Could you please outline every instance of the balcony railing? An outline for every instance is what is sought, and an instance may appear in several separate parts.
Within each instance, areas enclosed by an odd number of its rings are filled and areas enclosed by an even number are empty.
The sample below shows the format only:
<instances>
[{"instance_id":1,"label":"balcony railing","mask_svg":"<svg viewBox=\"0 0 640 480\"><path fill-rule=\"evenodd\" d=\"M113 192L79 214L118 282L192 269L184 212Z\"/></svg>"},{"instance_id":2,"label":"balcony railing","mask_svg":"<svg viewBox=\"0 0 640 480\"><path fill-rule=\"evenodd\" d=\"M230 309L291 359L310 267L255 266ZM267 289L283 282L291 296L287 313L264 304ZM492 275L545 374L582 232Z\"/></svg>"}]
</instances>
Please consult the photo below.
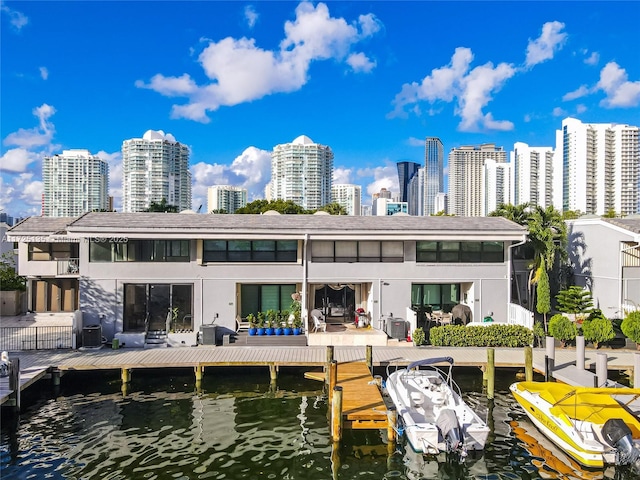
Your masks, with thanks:
<instances>
[{"instance_id":1,"label":"balcony railing","mask_svg":"<svg viewBox=\"0 0 640 480\"><path fill-rule=\"evenodd\" d=\"M70 349L73 347L72 340L72 326L35 326L33 327L0 327L0 351L39 350Z\"/></svg>"},{"instance_id":2,"label":"balcony railing","mask_svg":"<svg viewBox=\"0 0 640 480\"><path fill-rule=\"evenodd\" d=\"M61 259L57 260L57 275L79 275L79 258L68 258L66 259Z\"/></svg>"}]
</instances>

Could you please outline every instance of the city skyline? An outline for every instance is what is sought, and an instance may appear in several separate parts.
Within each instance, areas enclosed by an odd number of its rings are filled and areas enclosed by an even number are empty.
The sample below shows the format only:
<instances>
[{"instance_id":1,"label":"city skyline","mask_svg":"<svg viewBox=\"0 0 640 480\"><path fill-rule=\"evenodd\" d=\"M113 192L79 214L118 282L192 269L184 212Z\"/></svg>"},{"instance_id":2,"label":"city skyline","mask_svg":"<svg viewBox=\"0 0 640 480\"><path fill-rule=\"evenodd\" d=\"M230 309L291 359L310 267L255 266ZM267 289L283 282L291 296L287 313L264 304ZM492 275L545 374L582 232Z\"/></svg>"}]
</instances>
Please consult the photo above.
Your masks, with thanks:
<instances>
[{"instance_id":1,"label":"city skyline","mask_svg":"<svg viewBox=\"0 0 640 480\"><path fill-rule=\"evenodd\" d=\"M17 2L2 2L2 72L0 210L14 216L40 215L43 158L70 149L84 149L110 162L110 191L120 212L122 179L120 146L124 140L141 137L146 130L163 130L190 147L194 210L206 202L208 186L228 184L248 189L249 201L262 196L270 175L272 149L303 134L334 151L334 183L362 184L363 205L383 187L398 193L397 161L424 163L425 137L441 138L445 154L460 146L493 143L509 152L517 141L533 147L555 147L555 134L566 116L585 122L640 125L640 67L636 49L640 36L634 23L640 14L640 2L589 2L579 9L573 3L539 2L196 2L179 4L172 2Z\"/></svg>"}]
</instances>

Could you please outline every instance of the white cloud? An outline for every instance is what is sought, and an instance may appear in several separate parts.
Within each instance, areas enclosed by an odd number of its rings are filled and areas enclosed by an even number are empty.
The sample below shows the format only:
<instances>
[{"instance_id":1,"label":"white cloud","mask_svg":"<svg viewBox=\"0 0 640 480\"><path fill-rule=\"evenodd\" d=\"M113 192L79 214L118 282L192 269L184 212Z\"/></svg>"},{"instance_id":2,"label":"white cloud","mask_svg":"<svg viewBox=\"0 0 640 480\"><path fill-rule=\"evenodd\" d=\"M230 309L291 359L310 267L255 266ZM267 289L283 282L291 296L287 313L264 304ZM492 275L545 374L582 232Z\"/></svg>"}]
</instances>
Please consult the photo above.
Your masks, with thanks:
<instances>
[{"instance_id":1,"label":"white cloud","mask_svg":"<svg viewBox=\"0 0 640 480\"><path fill-rule=\"evenodd\" d=\"M43 183L38 179L34 179L33 173L23 173L11 178L11 182L7 182L4 178L0 177L0 191L2 191L0 198L0 209L6 211L14 216L23 216L40 215L41 211L41 204L43 189ZM14 207L16 202L20 202L27 207L19 211L15 211Z\"/></svg>"},{"instance_id":2,"label":"white cloud","mask_svg":"<svg viewBox=\"0 0 640 480\"><path fill-rule=\"evenodd\" d=\"M9 17L10 24L11 24L14 30L19 31L28 24L29 20L27 16L20 12L16 10L12 9L6 6L3 1L0 5L0 10Z\"/></svg>"},{"instance_id":3,"label":"white cloud","mask_svg":"<svg viewBox=\"0 0 640 480\"><path fill-rule=\"evenodd\" d=\"M564 95L562 98L563 101L569 101L584 97L584 96L589 95L590 91L590 90L586 85L582 85L575 90Z\"/></svg>"},{"instance_id":4,"label":"white cloud","mask_svg":"<svg viewBox=\"0 0 640 480\"><path fill-rule=\"evenodd\" d=\"M244 15L248 25L251 30L255 25L259 17L258 13L256 11L254 6L252 5L246 5L244 11Z\"/></svg>"},{"instance_id":5,"label":"white cloud","mask_svg":"<svg viewBox=\"0 0 640 480\"><path fill-rule=\"evenodd\" d=\"M424 148L425 146L425 139L423 138L410 137L406 142L409 146L420 147Z\"/></svg>"},{"instance_id":6,"label":"white cloud","mask_svg":"<svg viewBox=\"0 0 640 480\"><path fill-rule=\"evenodd\" d=\"M24 148L14 148L5 152L0 159L0 170L11 172L25 172L28 165L37 159L37 155Z\"/></svg>"},{"instance_id":7,"label":"white cloud","mask_svg":"<svg viewBox=\"0 0 640 480\"><path fill-rule=\"evenodd\" d=\"M555 53L562 48L567 38L567 33L562 31L566 24L556 21L548 22L543 25L541 34L536 40L529 40L527 50L525 63L526 67L531 67L548 60L552 59Z\"/></svg>"},{"instance_id":8,"label":"white cloud","mask_svg":"<svg viewBox=\"0 0 640 480\"><path fill-rule=\"evenodd\" d=\"M600 105L607 108L614 108L618 107L623 108L634 107L640 105L640 81L628 81L628 76L625 69L621 68L616 62L610 62L600 71L600 79L595 88L606 92L606 98L601 101Z\"/></svg>"},{"instance_id":9,"label":"white cloud","mask_svg":"<svg viewBox=\"0 0 640 480\"><path fill-rule=\"evenodd\" d=\"M322 3L315 5L306 1L299 4L295 10L296 18L284 24L285 37L280 43L279 50L265 50L256 45L256 39L243 38L237 39L229 37L216 41L210 41L197 58L210 82L200 86L186 73L178 77L168 77L157 73L148 84L140 80L135 83L137 87L150 89L169 97L187 97L187 103L172 106L172 118L186 118L204 123L208 122L207 112L214 111L223 106L231 106L259 99L270 94L296 91L303 87L308 80L310 62L331 59L346 63L355 71L369 71L376 65L369 58L351 50L354 45L380 30L381 24L373 14L361 15L358 20L349 24L342 18L331 17L327 6Z\"/></svg>"},{"instance_id":10,"label":"white cloud","mask_svg":"<svg viewBox=\"0 0 640 480\"><path fill-rule=\"evenodd\" d=\"M584 113L586 110L587 112L587 107L583 104L578 104L576 107L576 112L579 114Z\"/></svg>"},{"instance_id":11,"label":"white cloud","mask_svg":"<svg viewBox=\"0 0 640 480\"><path fill-rule=\"evenodd\" d=\"M43 80L47 80L49 75L48 69L45 67L39 67L39 69L40 75Z\"/></svg>"},{"instance_id":12,"label":"white cloud","mask_svg":"<svg viewBox=\"0 0 640 480\"><path fill-rule=\"evenodd\" d=\"M567 114L566 110L565 110L560 107L555 107L552 112L552 115L555 117L562 117L567 116Z\"/></svg>"},{"instance_id":13,"label":"white cloud","mask_svg":"<svg viewBox=\"0 0 640 480\"><path fill-rule=\"evenodd\" d=\"M333 184L352 184L351 178L352 174L352 169L344 167L338 167L334 168L333 175Z\"/></svg>"},{"instance_id":14,"label":"white cloud","mask_svg":"<svg viewBox=\"0 0 640 480\"><path fill-rule=\"evenodd\" d=\"M271 156L270 152L250 146L234 159L231 165L200 162L192 166L191 170L193 182L192 187L193 204L196 210L201 203L206 211L208 188L214 185L232 185L247 188L249 201L258 198L264 198L264 188L270 180L271 168Z\"/></svg>"},{"instance_id":15,"label":"white cloud","mask_svg":"<svg viewBox=\"0 0 640 480\"><path fill-rule=\"evenodd\" d=\"M592 52L590 56L584 59L584 63L588 65L597 65L599 62L600 56L598 52Z\"/></svg>"},{"instance_id":16,"label":"white cloud","mask_svg":"<svg viewBox=\"0 0 640 480\"><path fill-rule=\"evenodd\" d=\"M51 141L55 132L55 126L48 120L55 112L55 108L47 104L43 104L39 107L35 108L32 112L39 120L39 126L29 129L21 129L8 135L4 139L3 144L7 146L16 146L28 149L48 145Z\"/></svg>"},{"instance_id":17,"label":"white cloud","mask_svg":"<svg viewBox=\"0 0 640 480\"><path fill-rule=\"evenodd\" d=\"M399 193L399 187L397 169L397 165L388 160L384 160L385 165L383 166L372 168L358 169L357 174L358 178L367 177L372 177L373 179L365 188L366 193L371 197L375 193L379 193L383 187L392 192L392 195L397 196ZM369 198L368 203L371 203L371 198ZM363 204L366 204L367 202L363 200Z\"/></svg>"},{"instance_id":18,"label":"white cloud","mask_svg":"<svg viewBox=\"0 0 640 480\"><path fill-rule=\"evenodd\" d=\"M492 99L491 94L500 90L504 83L517 72L512 65L502 63L494 67L491 62L469 70L473 57L473 52L469 48L457 47L451 59L450 63L446 66L435 69L419 83L405 84L393 102L395 109L388 117L405 116L404 107L422 101L433 103L438 101L447 102L457 101L455 112L461 119L458 130L465 131L476 131L482 128L491 129L508 130L513 128L513 123L506 121L495 121L490 113L485 115L481 111Z\"/></svg>"},{"instance_id":19,"label":"white cloud","mask_svg":"<svg viewBox=\"0 0 640 480\"><path fill-rule=\"evenodd\" d=\"M349 55L346 61L352 68L354 72L361 72L368 73L372 71L376 66L376 62L370 60L364 53L360 52Z\"/></svg>"}]
</instances>

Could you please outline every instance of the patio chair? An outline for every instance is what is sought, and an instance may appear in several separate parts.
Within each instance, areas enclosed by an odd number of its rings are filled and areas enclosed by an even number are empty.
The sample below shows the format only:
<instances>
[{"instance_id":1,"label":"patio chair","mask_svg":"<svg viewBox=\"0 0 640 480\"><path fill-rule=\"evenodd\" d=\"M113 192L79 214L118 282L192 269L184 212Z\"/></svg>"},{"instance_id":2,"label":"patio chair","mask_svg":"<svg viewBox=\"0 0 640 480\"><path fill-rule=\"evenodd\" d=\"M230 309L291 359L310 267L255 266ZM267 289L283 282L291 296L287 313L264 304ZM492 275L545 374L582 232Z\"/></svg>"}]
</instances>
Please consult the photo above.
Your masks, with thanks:
<instances>
[{"instance_id":1,"label":"patio chair","mask_svg":"<svg viewBox=\"0 0 640 480\"><path fill-rule=\"evenodd\" d=\"M327 325L325 321L323 320L318 316L313 314L313 311L312 313L312 317L314 324L313 330L314 332L318 332L319 330L326 333L326 329Z\"/></svg>"}]
</instances>

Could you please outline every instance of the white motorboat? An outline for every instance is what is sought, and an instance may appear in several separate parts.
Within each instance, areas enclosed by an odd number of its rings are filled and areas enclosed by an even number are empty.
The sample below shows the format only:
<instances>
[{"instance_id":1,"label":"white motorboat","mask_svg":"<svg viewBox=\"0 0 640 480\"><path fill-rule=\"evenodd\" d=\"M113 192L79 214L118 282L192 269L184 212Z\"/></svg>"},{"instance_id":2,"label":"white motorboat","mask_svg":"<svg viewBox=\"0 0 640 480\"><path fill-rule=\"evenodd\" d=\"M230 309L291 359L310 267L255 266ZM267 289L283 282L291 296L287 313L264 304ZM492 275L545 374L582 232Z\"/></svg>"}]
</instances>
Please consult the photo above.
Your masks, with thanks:
<instances>
[{"instance_id":1,"label":"white motorboat","mask_svg":"<svg viewBox=\"0 0 640 480\"><path fill-rule=\"evenodd\" d=\"M385 389L396 408L399 422L412 448L417 452L427 454L437 454L441 452L461 454L464 458L469 450L483 450L490 430L486 423L463 400L458 386L452 379L453 358L449 357L441 357L421 360L410 364L405 368L399 368L391 373L388 367ZM443 363L449 364L447 373L435 365Z\"/></svg>"},{"instance_id":2,"label":"white motorboat","mask_svg":"<svg viewBox=\"0 0 640 480\"><path fill-rule=\"evenodd\" d=\"M632 407L640 396L640 389L622 388L592 388L576 387L554 382L518 382L511 385L510 390L529 418L548 438L570 456L582 465L593 468L602 468L607 465L630 466L640 473L640 421Z\"/></svg>"}]
</instances>

